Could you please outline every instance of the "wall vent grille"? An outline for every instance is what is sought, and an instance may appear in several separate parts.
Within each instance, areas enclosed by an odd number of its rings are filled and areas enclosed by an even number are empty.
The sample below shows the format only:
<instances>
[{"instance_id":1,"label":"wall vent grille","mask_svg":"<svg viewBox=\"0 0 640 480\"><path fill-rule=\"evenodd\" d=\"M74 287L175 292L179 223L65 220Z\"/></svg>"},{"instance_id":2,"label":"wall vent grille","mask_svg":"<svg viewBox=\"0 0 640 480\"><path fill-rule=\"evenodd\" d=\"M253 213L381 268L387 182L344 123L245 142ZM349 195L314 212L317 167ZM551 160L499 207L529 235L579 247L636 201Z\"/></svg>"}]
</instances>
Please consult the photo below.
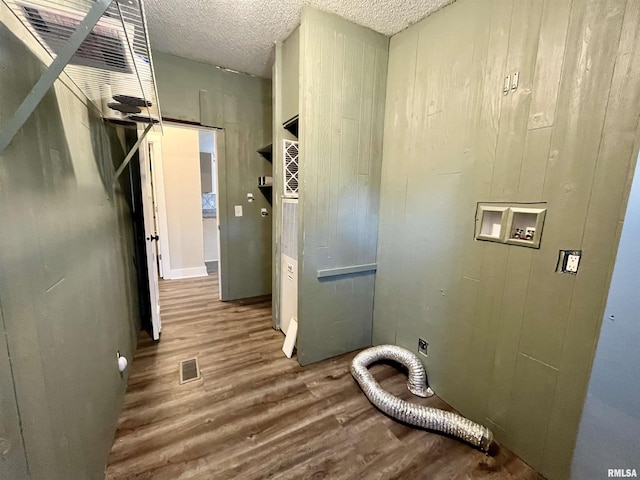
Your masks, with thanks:
<instances>
[{"instance_id":1,"label":"wall vent grille","mask_svg":"<svg viewBox=\"0 0 640 480\"><path fill-rule=\"evenodd\" d=\"M282 253L294 260L298 261L298 200L294 199L285 199L283 202L283 221L282 244Z\"/></svg>"},{"instance_id":2,"label":"wall vent grille","mask_svg":"<svg viewBox=\"0 0 640 480\"><path fill-rule=\"evenodd\" d=\"M299 176L299 156L298 141L285 140L283 141L284 161L284 195L288 197L298 198Z\"/></svg>"}]
</instances>

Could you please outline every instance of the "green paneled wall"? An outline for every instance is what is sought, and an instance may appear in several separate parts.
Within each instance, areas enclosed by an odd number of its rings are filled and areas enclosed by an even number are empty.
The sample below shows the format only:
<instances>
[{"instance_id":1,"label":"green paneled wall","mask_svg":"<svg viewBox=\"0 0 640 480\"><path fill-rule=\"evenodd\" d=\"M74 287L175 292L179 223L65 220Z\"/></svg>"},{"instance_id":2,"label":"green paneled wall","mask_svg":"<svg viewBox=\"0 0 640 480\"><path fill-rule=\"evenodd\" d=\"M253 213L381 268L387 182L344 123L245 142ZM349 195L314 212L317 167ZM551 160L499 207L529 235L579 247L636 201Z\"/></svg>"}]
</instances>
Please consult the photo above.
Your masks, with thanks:
<instances>
[{"instance_id":1,"label":"green paneled wall","mask_svg":"<svg viewBox=\"0 0 640 480\"><path fill-rule=\"evenodd\" d=\"M636 165L634 176L606 306L582 416L572 464L571 480L600 480L611 465L626 465L637 470L640 447L640 409L638 405L640 397L640 383L638 375L640 368L640 323L637 318L640 307L640 278L638 274L640 266L640 170ZM639 75L640 56L636 56L635 66L629 71Z\"/></svg>"},{"instance_id":2,"label":"green paneled wall","mask_svg":"<svg viewBox=\"0 0 640 480\"><path fill-rule=\"evenodd\" d=\"M116 350L132 359L139 326L139 316L127 169L119 182L114 183L114 169L126 155L113 127L104 124L97 114L74 94L72 88L58 80L0 158L0 337L0 479L103 479L128 375L118 373ZM0 126L8 120L45 68L9 30L3 21L17 21L0 5Z\"/></svg>"},{"instance_id":3,"label":"green paneled wall","mask_svg":"<svg viewBox=\"0 0 640 480\"><path fill-rule=\"evenodd\" d=\"M2 455L0 459L0 477L10 479L21 479L28 478L27 461L20 426L20 421L15 393L13 375L8 348L8 343L5 337L6 331L2 310L2 306L0 303L0 332L3 337L0 343L0 445L2 449Z\"/></svg>"},{"instance_id":4,"label":"green paneled wall","mask_svg":"<svg viewBox=\"0 0 640 480\"><path fill-rule=\"evenodd\" d=\"M299 92L300 76L301 72L300 67L300 27L297 27L285 41L281 44L281 64L282 68L281 79L282 82L281 103L283 122L287 121L295 116L299 114ZM282 122L280 122L279 127L281 127Z\"/></svg>"},{"instance_id":5,"label":"green paneled wall","mask_svg":"<svg viewBox=\"0 0 640 480\"><path fill-rule=\"evenodd\" d=\"M567 479L578 425L627 194L640 112L640 76L636 73L639 14L636 0L460 0L391 38L382 175L379 242L373 334L373 343L396 343L417 352L418 336L429 341L429 356L424 360L435 392L470 418L491 426L498 439L550 479ZM540 250L473 241L475 207L478 201L547 202L548 210ZM555 273L559 249L582 249L584 254L578 276ZM519 88L505 96L501 91L505 76L519 71Z\"/></svg>"},{"instance_id":6,"label":"green paneled wall","mask_svg":"<svg viewBox=\"0 0 640 480\"><path fill-rule=\"evenodd\" d=\"M382 140L388 52L388 38L335 16L304 6L300 30L300 144L299 277L299 307L298 360L302 365L370 345L375 273L345 275L319 280L317 270L375 263L376 259L380 174L382 154Z\"/></svg>"},{"instance_id":7,"label":"green paneled wall","mask_svg":"<svg viewBox=\"0 0 640 480\"><path fill-rule=\"evenodd\" d=\"M221 256L219 266L223 280L222 299L227 300L256 296L271 293L271 216L261 217L260 210L265 207L271 215L271 205L257 187L258 176L272 175L272 165L257 153L258 149L271 142L272 128L271 84L269 80L231 72L210 65L154 51L154 62L163 117L224 129L219 136L220 157L218 161L220 242ZM243 205L243 217L234 217L234 205ZM247 202L247 193L253 193L255 202Z\"/></svg>"}]
</instances>

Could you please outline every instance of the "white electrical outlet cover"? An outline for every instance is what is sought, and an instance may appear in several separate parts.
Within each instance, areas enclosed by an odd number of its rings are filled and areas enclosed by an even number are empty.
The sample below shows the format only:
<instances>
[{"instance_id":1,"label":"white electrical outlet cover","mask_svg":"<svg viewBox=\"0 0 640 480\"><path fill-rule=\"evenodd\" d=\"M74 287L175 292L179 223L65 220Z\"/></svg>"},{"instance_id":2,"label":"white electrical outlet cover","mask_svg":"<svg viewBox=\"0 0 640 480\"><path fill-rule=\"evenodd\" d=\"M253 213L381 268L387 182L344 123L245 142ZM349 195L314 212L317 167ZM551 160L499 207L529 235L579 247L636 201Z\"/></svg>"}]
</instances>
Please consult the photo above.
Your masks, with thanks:
<instances>
[{"instance_id":1,"label":"white electrical outlet cover","mask_svg":"<svg viewBox=\"0 0 640 480\"><path fill-rule=\"evenodd\" d=\"M235 217L242 217L243 215L243 210L242 205L235 205L234 207L235 213Z\"/></svg>"},{"instance_id":2,"label":"white electrical outlet cover","mask_svg":"<svg viewBox=\"0 0 640 480\"><path fill-rule=\"evenodd\" d=\"M575 273L579 270L578 269L580 258L581 257L577 255L573 255L569 254L568 257L566 266L566 270L569 272Z\"/></svg>"}]
</instances>

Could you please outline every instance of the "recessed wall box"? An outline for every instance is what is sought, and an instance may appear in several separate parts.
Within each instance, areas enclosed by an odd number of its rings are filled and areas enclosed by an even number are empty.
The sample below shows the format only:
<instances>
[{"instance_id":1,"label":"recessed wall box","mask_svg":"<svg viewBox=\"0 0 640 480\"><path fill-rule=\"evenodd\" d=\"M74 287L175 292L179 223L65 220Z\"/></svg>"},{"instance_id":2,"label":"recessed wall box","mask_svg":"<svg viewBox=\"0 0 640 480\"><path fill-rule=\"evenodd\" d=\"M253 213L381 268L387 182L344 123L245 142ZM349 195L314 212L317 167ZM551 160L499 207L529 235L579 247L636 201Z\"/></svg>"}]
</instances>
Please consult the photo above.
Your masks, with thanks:
<instances>
[{"instance_id":1,"label":"recessed wall box","mask_svg":"<svg viewBox=\"0 0 640 480\"><path fill-rule=\"evenodd\" d=\"M540 248L540 243L546 212L546 203L542 202L537 204L511 203L503 202L497 203L486 202L477 204L475 232L475 239L521 246L532 248Z\"/></svg>"},{"instance_id":2,"label":"recessed wall box","mask_svg":"<svg viewBox=\"0 0 640 480\"><path fill-rule=\"evenodd\" d=\"M509 207L507 227L507 234L506 243L534 248L539 248L543 225L546 213L546 209L542 208L534 208L516 207Z\"/></svg>"},{"instance_id":3,"label":"recessed wall box","mask_svg":"<svg viewBox=\"0 0 640 480\"><path fill-rule=\"evenodd\" d=\"M478 204L476 218L476 239L499 242L503 243L505 240L505 235L507 224L509 207L503 206Z\"/></svg>"}]
</instances>

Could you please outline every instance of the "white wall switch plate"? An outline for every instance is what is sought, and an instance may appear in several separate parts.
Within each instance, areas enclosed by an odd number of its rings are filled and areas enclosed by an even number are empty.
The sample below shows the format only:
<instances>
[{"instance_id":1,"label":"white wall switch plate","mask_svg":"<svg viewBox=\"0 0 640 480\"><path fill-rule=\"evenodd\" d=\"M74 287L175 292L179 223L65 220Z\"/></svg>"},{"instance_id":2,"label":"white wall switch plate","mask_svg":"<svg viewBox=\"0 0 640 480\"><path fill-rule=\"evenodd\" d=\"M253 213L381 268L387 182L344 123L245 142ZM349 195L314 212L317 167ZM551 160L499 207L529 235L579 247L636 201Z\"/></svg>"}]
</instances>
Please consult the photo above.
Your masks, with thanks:
<instances>
[{"instance_id":1,"label":"white wall switch plate","mask_svg":"<svg viewBox=\"0 0 640 480\"><path fill-rule=\"evenodd\" d=\"M243 209L242 205L235 205L234 207L235 213L235 217L242 217L243 215Z\"/></svg>"}]
</instances>

